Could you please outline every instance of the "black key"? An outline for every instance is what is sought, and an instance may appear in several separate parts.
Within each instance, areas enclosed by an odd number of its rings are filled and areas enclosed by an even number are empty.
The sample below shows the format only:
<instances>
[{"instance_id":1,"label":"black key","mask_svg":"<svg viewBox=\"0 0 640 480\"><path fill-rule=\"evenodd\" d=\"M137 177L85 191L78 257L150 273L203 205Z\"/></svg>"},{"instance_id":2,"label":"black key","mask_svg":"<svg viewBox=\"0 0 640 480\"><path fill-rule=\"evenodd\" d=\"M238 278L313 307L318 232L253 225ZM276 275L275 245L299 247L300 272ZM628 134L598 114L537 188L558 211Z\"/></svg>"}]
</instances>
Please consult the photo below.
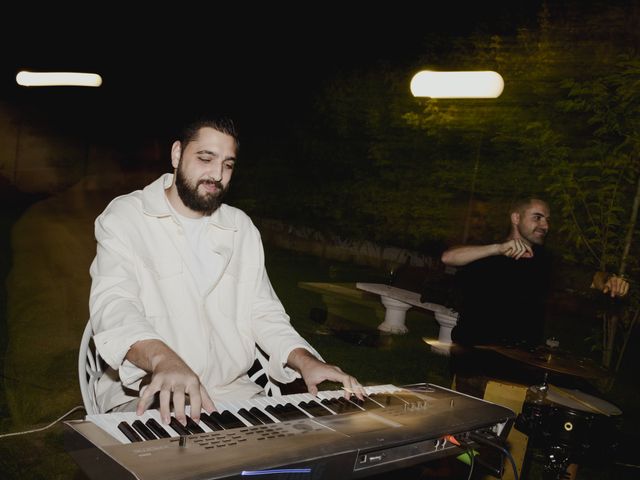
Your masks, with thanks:
<instances>
[{"instance_id":1,"label":"black key","mask_svg":"<svg viewBox=\"0 0 640 480\"><path fill-rule=\"evenodd\" d=\"M342 414L352 412L355 406L343 398L335 398L331 399L323 399L320 403L324 405L330 409L337 414Z\"/></svg>"},{"instance_id":2,"label":"black key","mask_svg":"<svg viewBox=\"0 0 640 480\"><path fill-rule=\"evenodd\" d=\"M371 399L367 396L366 397L365 395L364 400L360 400L356 397L351 397L351 401L365 410L381 409L381 405L380 405Z\"/></svg>"},{"instance_id":3,"label":"black key","mask_svg":"<svg viewBox=\"0 0 640 480\"><path fill-rule=\"evenodd\" d=\"M358 412L365 410L362 408L354 401L352 400L357 400L357 398L353 396L353 399L346 399L343 397L341 397L337 400L341 403L344 404L347 411Z\"/></svg>"},{"instance_id":4,"label":"black key","mask_svg":"<svg viewBox=\"0 0 640 480\"><path fill-rule=\"evenodd\" d=\"M157 438L147 426L140 420L138 420L140 419L136 420L132 423L132 427L146 440L153 440Z\"/></svg>"},{"instance_id":5,"label":"black key","mask_svg":"<svg viewBox=\"0 0 640 480\"><path fill-rule=\"evenodd\" d=\"M334 399L335 402L340 405L340 413L360 412L363 410L352 402L348 400L343 397L339 397Z\"/></svg>"},{"instance_id":6,"label":"black key","mask_svg":"<svg viewBox=\"0 0 640 480\"><path fill-rule=\"evenodd\" d=\"M214 412L209 416L217 421L225 429L241 428L247 426L241 420L237 418L234 414L227 410L226 410L221 413L219 412Z\"/></svg>"},{"instance_id":7,"label":"black key","mask_svg":"<svg viewBox=\"0 0 640 480\"><path fill-rule=\"evenodd\" d=\"M169 426L179 435L189 435L190 433L188 429L181 424L179 422L175 417L171 417L171 422L170 420Z\"/></svg>"},{"instance_id":8,"label":"black key","mask_svg":"<svg viewBox=\"0 0 640 480\"><path fill-rule=\"evenodd\" d=\"M329 410L314 400L306 402L302 402L297 406L312 415L314 417L318 417L327 415L331 415L334 413Z\"/></svg>"},{"instance_id":9,"label":"black key","mask_svg":"<svg viewBox=\"0 0 640 480\"><path fill-rule=\"evenodd\" d=\"M296 419L300 419L309 418L304 412L291 403L286 403L283 407L283 411L285 412L289 420Z\"/></svg>"},{"instance_id":10,"label":"black key","mask_svg":"<svg viewBox=\"0 0 640 480\"><path fill-rule=\"evenodd\" d=\"M201 413L201 421L207 425L212 431L215 431L224 430L224 427L207 413Z\"/></svg>"},{"instance_id":11,"label":"black key","mask_svg":"<svg viewBox=\"0 0 640 480\"><path fill-rule=\"evenodd\" d=\"M263 422L250 412L244 408L242 408L237 411L237 414L241 416L247 420L252 425L263 425Z\"/></svg>"},{"instance_id":12,"label":"black key","mask_svg":"<svg viewBox=\"0 0 640 480\"><path fill-rule=\"evenodd\" d=\"M331 410L334 414L338 414L340 409L340 405L339 403L334 401L334 399L323 399L321 400L320 401L321 405Z\"/></svg>"},{"instance_id":13,"label":"black key","mask_svg":"<svg viewBox=\"0 0 640 480\"><path fill-rule=\"evenodd\" d=\"M291 420L295 418L291 413L291 411L282 404L276 405L269 405L265 410L281 421L286 421Z\"/></svg>"},{"instance_id":14,"label":"black key","mask_svg":"<svg viewBox=\"0 0 640 480\"><path fill-rule=\"evenodd\" d=\"M146 426L159 438L169 438L172 436L153 418L151 418L146 421Z\"/></svg>"},{"instance_id":15,"label":"black key","mask_svg":"<svg viewBox=\"0 0 640 480\"><path fill-rule=\"evenodd\" d=\"M257 418L263 422L265 424L271 424L276 422L257 407L253 407L248 411L250 412Z\"/></svg>"},{"instance_id":16,"label":"black key","mask_svg":"<svg viewBox=\"0 0 640 480\"><path fill-rule=\"evenodd\" d=\"M265 410L281 421L286 421L301 418L309 418L305 414L290 403L284 405L279 404L274 406L270 404Z\"/></svg>"},{"instance_id":17,"label":"black key","mask_svg":"<svg viewBox=\"0 0 640 480\"><path fill-rule=\"evenodd\" d=\"M282 412L282 409L278 409L279 406L270 405L265 408L266 411L276 418L281 421L285 421L287 420L286 413Z\"/></svg>"},{"instance_id":18,"label":"black key","mask_svg":"<svg viewBox=\"0 0 640 480\"><path fill-rule=\"evenodd\" d=\"M186 422L186 427L189 431L189 432L193 434L198 433L204 433L204 431L191 417L187 416L186 415L187 424Z\"/></svg>"},{"instance_id":19,"label":"black key","mask_svg":"<svg viewBox=\"0 0 640 480\"><path fill-rule=\"evenodd\" d=\"M120 431L132 442L139 442L143 440L130 425L126 421L122 421L117 426Z\"/></svg>"}]
</instances>

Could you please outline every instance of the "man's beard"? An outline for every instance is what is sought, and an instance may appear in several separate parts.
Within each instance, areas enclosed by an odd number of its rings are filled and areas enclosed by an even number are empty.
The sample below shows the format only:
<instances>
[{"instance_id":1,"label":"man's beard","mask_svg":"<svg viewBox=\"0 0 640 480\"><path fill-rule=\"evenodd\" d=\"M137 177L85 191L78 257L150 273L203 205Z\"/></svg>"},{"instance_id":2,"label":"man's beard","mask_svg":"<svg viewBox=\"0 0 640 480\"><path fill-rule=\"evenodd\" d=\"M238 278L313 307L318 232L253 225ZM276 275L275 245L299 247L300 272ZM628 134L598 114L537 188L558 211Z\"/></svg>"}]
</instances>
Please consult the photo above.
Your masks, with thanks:
<instances>
[{"instance_id":1,"label":"man's beard","mask_svg":"<svg viewBox=\"0 0 640 480\"><path fill-rule=\"evenodd\" d=\"M208 216L215 212L221 204L224 196L228 189L228 184L225 189L220 181L212 180L200 180L194 186L190 183L183 171L180 164L177 170L176 179L176 185L179 196L184 204L190 209ZM216 193L206 193L203 195L198 192L198 188L200 184L206 184L213 183L217 188Z\"/></svg>"},{"instance_id":2,"label":"man's beard","mask_svg":"<svg viewBox=\"0 0 640 480\"><path fill-rule=\"evenodd\" d=\"M521 237L527 240L530 244L534 245L538 245L540 246L544 245L546 237L546 234L540 237L534 236L533 232L530 234L526 234L519 229L521 228L518 228Z\"/></svg>"}]
</instances>

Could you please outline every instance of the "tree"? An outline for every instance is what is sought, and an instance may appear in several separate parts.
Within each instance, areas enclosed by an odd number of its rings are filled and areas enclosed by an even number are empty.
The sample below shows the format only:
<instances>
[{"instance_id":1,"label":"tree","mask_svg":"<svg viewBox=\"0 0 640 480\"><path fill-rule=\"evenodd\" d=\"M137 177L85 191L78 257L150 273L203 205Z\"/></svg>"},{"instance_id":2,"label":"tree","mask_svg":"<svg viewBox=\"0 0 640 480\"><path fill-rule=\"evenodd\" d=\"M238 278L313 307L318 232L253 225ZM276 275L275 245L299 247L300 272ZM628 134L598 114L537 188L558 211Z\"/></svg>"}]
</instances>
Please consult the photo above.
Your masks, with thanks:
<instances>
[{"instance_id":1,"label":"tree","mask_svg":"<svg viewBox=\"0 0 640 480\"><path fill-rule=\"evenodd\" d=\"M483 65L494 65L506 80L505 92L496 104L494 113L477 116L463 104L453 105L433 100L424 104L422 112L409 112L405 117L412 126L417 126L429 134L440 136L455 129L460 139L480 139L494 147L491 151L499 161L513 168L504 170L510 180L501 186L490 183L496 180L500 183L506 178L499 175L485 180L486 172L478 172L480 185L484 181L494 195L504 189L506 196L516 194L527 179L527 164L534 166L538 177L553 205L560 239L559 246L568 260L585 264L597 270L637 274L638 264L633 242L640 202L639 114L640 96L640 65L636 49L640 35L628 18L637 17L638 9L609 8L578 13L575 3L562 16L545 4L539 14L538 26L535 30L521 29L514 38L478 38L473 46L464 50L465 54L484 59ZM628 307L620 312L606 308L600 312L603 322L601 337L604 365L611 366L615 354L618 368L638 314L637 288ZM463 184L470 185L463 173L476 175L479 153L474 161L468 154L460 171L451 173ZM481 165L492 160L484 153ZM613 27L618 29L620 35L612 36ZM474 126L465 125L468 119Z\"/></svg>"},{"instance_id":2,"label":"tree","mask_svg":"<svg viewBox=\"0 0 640 480\"><path fill-rule=\"evenodd\" d=\"M565 220L562 228L568 242L574 243L575 252L586 252L592 265L601 271L612 271L621 275L638 272L638 261L633 241L637 228L638 210L640 199L640 58L622 54L607 73L585 81L567 80L563 85L568 92L567 97L559 106L566 112L582 114L586 117L592 140L586 145L578 158L570 157L568 148L556 147L563 154L555 155L551 163L548 158L543 160L548 168L545 176L549 183L549 191L562 207L561 212ZM603 320L602 339L603 363L610 367L617 352L616 370L620 363L629 338L638 318L638 291L634 288L629 308L620 313L599 312ZM547 126L546 135L551 136Z\"/></svg>"},{"instance_id":3,"label":"tree","mask_svg":"<svg viewBox=\"0 0 640 480\"><path fill-rule=\"evenodd\" d=\"M530 44L529 57L533 63L547 67L536 72L547 72L545 83L556 91L548 89L529 111L531 120L527 122L516 121L509 124L525 131L525 136L513 131L504 133L517 139L525 153L540 169L540 176L560 218L558 230L562 233L564 257L575 262L579 260L597 270L637 274L638 264L634 242L640 198L640 60L637 53L639 35L636 28L625 28L627 17L639 12L636 4L635 10L606 9L595 15L582 16L579 22L551 22L547 10L542 12L538 40ZM632 287L632 298L624 310L604 308L598 313L602 320L602 330L598 336L604 365L619 368L627 344L638 317L638 290ZM532 84L530 90L537 93L545 92L544 86ZM610 27L615 24L621 33L612 38ZM562 45L572 45L569 52Z\"/></svg>"},{"instance_id":4,"label":"tree","mask_svg":"<svg viewBox=\"0 0 640 480\"><path fill-rule=\"evenodd\" d=\"M638 1L623 5L569 1L544 3L535 25L524 25L504 35L479 33L467 38L425 37L423 58L404 66L381 62L375 69L347 72L331 81L319 97L313 125L302 128L295 157L268 164L267 174L299 170L301 157L306 167L288 193L294 192L283 207L281 197L274 208L307 225L348 237L435 252L439 245L459 241L470 191L489 199L493 207L488 223L501 235L502 207L523 194L545 194L554 206L554 244L568 260L593 268L633 274L638 271L635 246L638 198L638 50L640 46ZM409 79L416 71L426 68L445 70L491 69L500 72L506 83L504 94L494 101L416 100L408 92ZM610 364L614 350L622 353L635 317L632 308L615 317L608 315L602 335L605 364ZM622 338L608 326L610 319L625 326ZM272 185L266 174L257 176L264 185ZM271 206L268 202L257 203L268 211Z\"/></svg>"}]
</instances>

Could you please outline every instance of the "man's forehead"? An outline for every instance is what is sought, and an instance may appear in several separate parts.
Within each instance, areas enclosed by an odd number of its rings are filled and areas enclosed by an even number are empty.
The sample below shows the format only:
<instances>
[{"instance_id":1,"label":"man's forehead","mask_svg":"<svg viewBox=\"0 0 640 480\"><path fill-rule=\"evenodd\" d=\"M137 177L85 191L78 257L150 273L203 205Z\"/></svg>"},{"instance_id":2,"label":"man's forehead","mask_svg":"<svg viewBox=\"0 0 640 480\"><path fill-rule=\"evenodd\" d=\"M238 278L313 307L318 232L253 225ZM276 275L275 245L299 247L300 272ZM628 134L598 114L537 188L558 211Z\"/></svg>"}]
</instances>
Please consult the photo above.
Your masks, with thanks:
<instances>
[{"instance_id":1,"label":"man's forehead","mask_svg":"<svg viewBox=\"0 0 640 480\"><path fill-rule=\"evenodd\" d=\"M193 137L192 141L197 142L197 141L204 142L209 141L213 139L230 139L234 140L232 136L228 134L215 129L214 128L205 126L200 128Z\"/></svg>"},{"instance_id":2,"label":"man's forehead","mask_svg":"<svg viewBox=\"0 0 640 480\"><path fill-rule=\"evenodd\" d=\"M539 201L533 201L525 211L527 214L534 215L542 215L546 217L550 217L550 211L548 206L545 202Z\"/></svg>"},{"instance_id":3,"label":"man's forehead","mask_svg":"<svg viewBox=\"0 0 640 480\"><path fill-rule=\"evenodd\" d=\"M217 149L221 147L230 145L236 151L236 144L235 140L232 136L209 127L201 127L191 141L189 143L188 147L198 150L206 150Z\"/></svg>"}]
</instances>

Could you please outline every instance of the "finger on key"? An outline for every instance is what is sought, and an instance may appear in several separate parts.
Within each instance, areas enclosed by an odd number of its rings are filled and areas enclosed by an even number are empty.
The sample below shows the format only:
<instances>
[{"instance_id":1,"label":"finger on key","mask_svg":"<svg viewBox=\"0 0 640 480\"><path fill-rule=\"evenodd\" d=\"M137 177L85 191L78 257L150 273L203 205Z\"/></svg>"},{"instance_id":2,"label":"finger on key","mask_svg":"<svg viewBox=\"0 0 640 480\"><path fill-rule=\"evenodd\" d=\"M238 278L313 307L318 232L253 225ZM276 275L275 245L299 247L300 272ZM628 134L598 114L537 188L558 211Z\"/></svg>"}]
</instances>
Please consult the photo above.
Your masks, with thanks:
<instances>
[{"instance_id":1,"label":"finger on key","mask_svg":"<svg viewBox=\"0 0 640 480\"><path fill-rule=\"evenodd\" d=\"M175 390L172 396L175 416L178 421L181 425L186 426L185 405L185 395L183 391Z\"/></svg>"},{"instance_id":2,"label":"finger on key","mask_svg":"<svg viewBox=\"0 0 640 480\"><path fill-rule=\"evenodd\" d=\"M200 420L201 404L200 390L199 386L188 392L189 397L190 411L191 417L197 424Z\"/></svg>"},{"instance_id":3,"label":"finger on key","mask_svg":"<svg viewBox=\"0 0 640 480\"><path fill-rule=\"evenodd\" d=\"M202 408L208 413L212 413L217 410L214 403L206 390L201 384L200 389L202 401Z\"/></svg>"},{"instance_id":4,"label":"finger on key","mask_svg":"<svg viewBox=\"0 0 640 480\"><path fill-rule=\"evenodd\" d=\"M160 405L160 413L162 421L165 425L169 424L171 419L170 410L170 406L171 394L170 390L165 389L161 390L159 395Z\"/></svg>"}]
</instances>

